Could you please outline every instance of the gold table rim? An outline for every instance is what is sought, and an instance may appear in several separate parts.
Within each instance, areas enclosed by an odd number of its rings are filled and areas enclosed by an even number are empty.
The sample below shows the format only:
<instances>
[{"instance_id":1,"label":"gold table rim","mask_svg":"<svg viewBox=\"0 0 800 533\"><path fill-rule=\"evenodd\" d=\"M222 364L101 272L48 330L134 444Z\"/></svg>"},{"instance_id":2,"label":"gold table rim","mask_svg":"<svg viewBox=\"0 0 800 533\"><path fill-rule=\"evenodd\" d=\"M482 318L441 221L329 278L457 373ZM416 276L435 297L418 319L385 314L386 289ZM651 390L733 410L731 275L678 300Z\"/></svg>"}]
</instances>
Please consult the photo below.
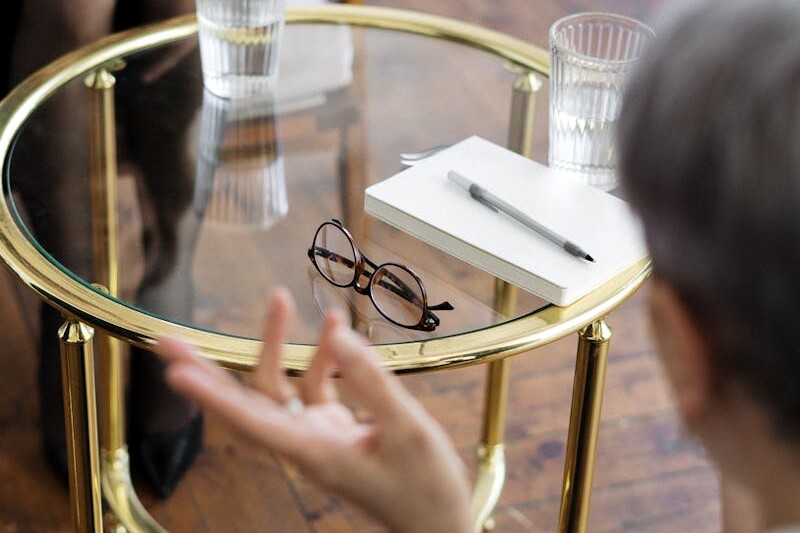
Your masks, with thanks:
<instances>
[{"instance_id":1,"label":"gold table rim","mask_svg":"<svg viewBox=\"0 0 800 533\"><path fill-rule=\"evenodd\" d=\"M152 347L162 335L177 335L196 346L205 356L230 368L247 369L256 365L261 342L185 326L156 317L100 294L54 264L27 238L16 222L8 205L6 180L3 175L4 192L0 205L0 258L9 270L42 299L62 311L127 342L145 348ZM406 343L374 346L387 367L396 372L419 372L493 361L546 344L571 333L607 314L638 289L650 274L650 262L646 259L630 267L626 272L567 307L548 306L500 324L456 335ZM189 37L197 32L195 15L187 15L115 34L63 56L30 76L0 102L0 159L5 169L15 134L39 105L65 84L122 56ZM448 40L490 52L519 66L546 75L549 69L548 54L543 49L502 33L449 18L405 10L369 6L328 5L287 8L288 23L332 23L395 30ZM307 369L315 347L307 344L286 344L284 365L291 373Z\"/></svg>"}]
</instances>

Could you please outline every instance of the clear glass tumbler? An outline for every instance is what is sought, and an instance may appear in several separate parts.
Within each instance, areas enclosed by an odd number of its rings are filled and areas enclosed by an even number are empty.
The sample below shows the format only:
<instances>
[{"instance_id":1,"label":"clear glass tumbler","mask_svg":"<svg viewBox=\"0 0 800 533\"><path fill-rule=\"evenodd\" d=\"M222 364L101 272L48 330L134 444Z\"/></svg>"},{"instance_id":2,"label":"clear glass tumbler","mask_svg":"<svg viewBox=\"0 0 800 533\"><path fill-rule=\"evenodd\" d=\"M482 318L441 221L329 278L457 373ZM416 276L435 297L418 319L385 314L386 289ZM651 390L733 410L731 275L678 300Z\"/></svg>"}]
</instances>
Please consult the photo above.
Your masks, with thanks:
<instances>
[{"instance_id":1,"label":"clear glass tumbler","mask_svg":"<svg viewBox=\"0 0 800 533\"><path fill-rule=\"evenodd\" d=\"M209 91L223 98L236 98L256 96L274 87L277 75L279 54L284 22L285 0L197 0L196 5L203 76L204 84Z\"/></svg>"},{"instance_id":2,"label":"clear glass tumbler","mask_svg":"<svg viewBox=\"0 0 800 533\"><path fill-rule=\"evenodd\" d=\"M655 35L648 26L631 18L607 13L582 13L565 17L555 22L550 28L550 43L551 61L550 88L549 166L604 190L612 189L617 186L615 132L621 106L625 81L635 62L639 58L646 42Z\"/></svg>"}]
</instances>

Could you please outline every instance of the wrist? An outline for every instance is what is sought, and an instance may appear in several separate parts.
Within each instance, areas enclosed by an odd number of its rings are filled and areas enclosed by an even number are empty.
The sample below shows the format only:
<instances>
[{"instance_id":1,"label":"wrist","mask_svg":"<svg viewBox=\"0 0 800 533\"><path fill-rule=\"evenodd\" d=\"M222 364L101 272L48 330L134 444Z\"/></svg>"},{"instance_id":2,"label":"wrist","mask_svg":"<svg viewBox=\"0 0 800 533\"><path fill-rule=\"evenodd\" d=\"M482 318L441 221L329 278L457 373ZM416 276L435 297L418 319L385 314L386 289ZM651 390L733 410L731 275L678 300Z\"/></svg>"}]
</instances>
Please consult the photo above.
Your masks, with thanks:
<instances>
[{"instance_id":1,"label":"wrist","mask_svg":"<svg viewBox=\"0 0 800 533\"><path fill-rule=\"evenodd\" d=\"M425 513L420 513L403 517L402 522L395 528L391 528L392 533L474 533L473 520L466 501L464 505L444 505Z\"/></svg>"}]
</instances>

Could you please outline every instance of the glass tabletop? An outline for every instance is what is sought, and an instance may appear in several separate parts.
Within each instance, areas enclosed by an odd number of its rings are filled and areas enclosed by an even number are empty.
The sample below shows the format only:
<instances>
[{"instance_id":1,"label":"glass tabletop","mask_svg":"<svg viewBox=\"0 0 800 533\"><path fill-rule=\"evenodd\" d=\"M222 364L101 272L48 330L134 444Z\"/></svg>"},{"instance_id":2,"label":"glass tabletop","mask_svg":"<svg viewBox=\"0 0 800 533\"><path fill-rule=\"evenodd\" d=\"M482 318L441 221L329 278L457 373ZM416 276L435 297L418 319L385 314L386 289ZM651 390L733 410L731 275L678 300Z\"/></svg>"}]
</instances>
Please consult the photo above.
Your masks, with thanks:
<instances>
[{"instance_id":1,"label":"glass tabletop","mask_svg":"<svg viewBox=\"0 0 800 533\"><path fill-rule=\"evenodd\" d=\"M333 306L345 309L356 327L376 343L393 343L445 336L481 329L546 306L544 300L520 291L517 310L508 317L494 311L495 278L363 213L364 188L401 171L400 155L478 135L502 145L507 140L514 73L503 58L452 41L382 29L323 24L287 24L278 81L275 91L246 101L221 99L203 89L196 36L129 55L113 66L118 166L116 218L118 229L119 301L144 313L198 329L248 338L259 338L266 294L276 285L286 285L296 298L299 319L288 340L298 343L313 343L324 313ZM5 178L13 215L35 245L60 268L88 286L97 279L93 271L93 249L108 243L92 243L92 221L87 92L83 79L75 79L42 103L20 128L5 167ZM318 225L332 219L341 220L363 252L375 263L395 262L407 265L420 275L431 303L448 300L456 309L437 312L442 322L434 332L422 332L393 325L379 314L368 297L330 284L315 270L307 254ZM546 156L546 92L541 91L533 156L542 162Z\"/></svg>"}]
</instances>

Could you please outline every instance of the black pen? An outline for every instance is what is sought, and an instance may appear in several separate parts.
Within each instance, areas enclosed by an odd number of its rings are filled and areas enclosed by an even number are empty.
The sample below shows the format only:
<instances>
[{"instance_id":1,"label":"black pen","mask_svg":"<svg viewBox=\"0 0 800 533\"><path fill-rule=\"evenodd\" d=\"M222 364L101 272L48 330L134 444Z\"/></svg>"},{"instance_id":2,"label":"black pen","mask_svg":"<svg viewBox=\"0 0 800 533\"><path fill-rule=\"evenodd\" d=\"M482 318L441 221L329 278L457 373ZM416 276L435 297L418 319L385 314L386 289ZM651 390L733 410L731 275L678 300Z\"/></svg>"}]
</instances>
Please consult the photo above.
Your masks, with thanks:
<instances>
[{"instance_id":1,"label":"black pen","mask_svg":"<svg viewBox=\"0 0 800 533\"><path fill-rule=\"evenodd\" d=\"M526 214L460 174L451 170L447 174L448 179L468 191L472 198L497 212L501 212L534 231L556 244L572 255L594 262L593 258L578 245L568 240L536 221Z\"/></svg>"}]
</instances>

